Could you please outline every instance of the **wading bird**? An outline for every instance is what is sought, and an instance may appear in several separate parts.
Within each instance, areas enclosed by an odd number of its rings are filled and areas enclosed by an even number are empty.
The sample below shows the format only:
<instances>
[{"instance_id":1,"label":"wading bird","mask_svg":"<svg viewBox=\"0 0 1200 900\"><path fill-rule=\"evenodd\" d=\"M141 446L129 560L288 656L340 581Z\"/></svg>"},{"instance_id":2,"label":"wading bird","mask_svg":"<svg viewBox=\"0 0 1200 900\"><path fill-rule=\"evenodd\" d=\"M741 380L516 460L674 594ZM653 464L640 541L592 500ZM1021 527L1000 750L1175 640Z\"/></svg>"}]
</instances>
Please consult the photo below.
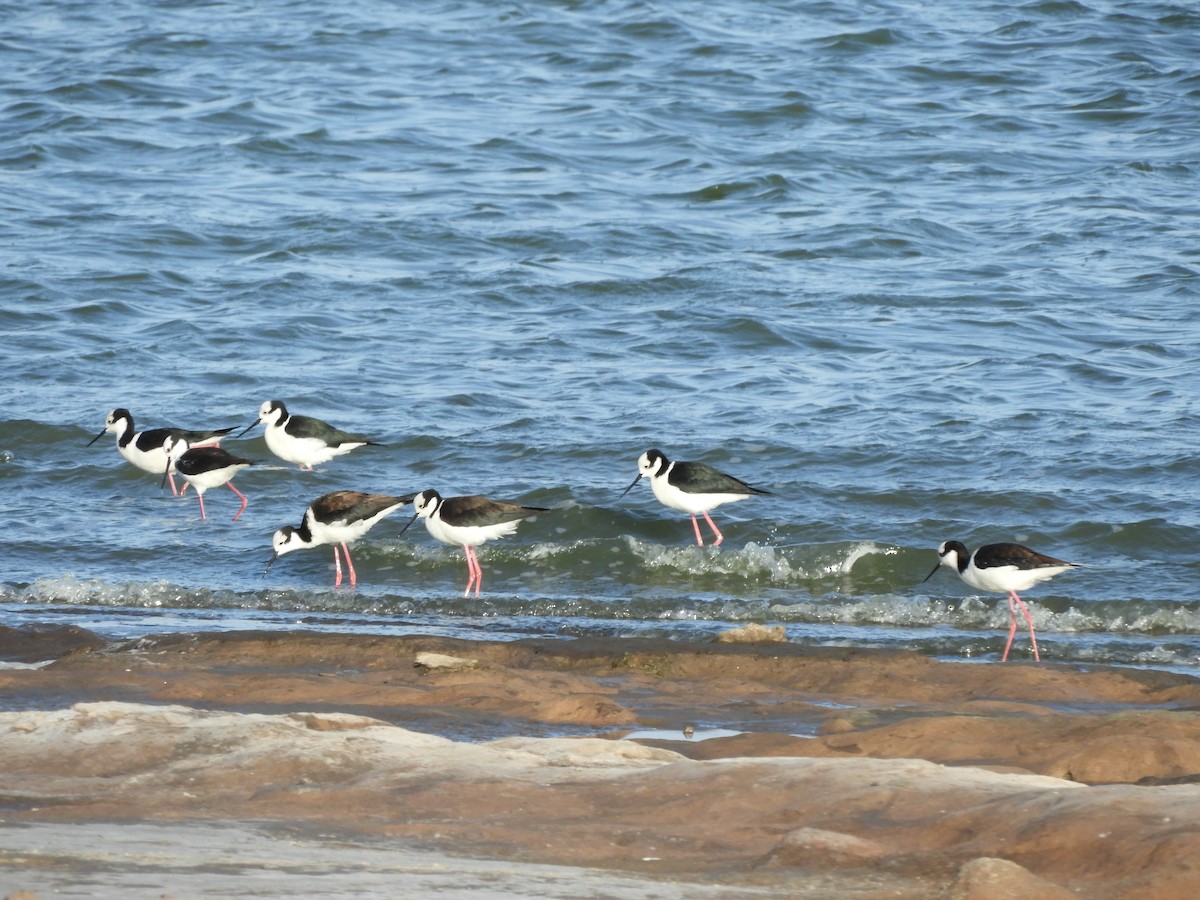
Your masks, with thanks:
<instances>
[{"instance_id":1,"label":"wading bird","mask_svg":"<svg viewBox=\"0 0 1200 900\"><path fill-rule=\"evenodd\" d=\"M544 508L530 507L503 501L492 500L478 495L444 498L434 490L425 490L415 495L413 502L416 512L401 534L418 518L423 518L429 534L440 541L462 547L467 561L469 576L464 596L469 596L473 586L478 598L482 581L482 571L473 548L487 541L513 534L521 520L549 510Z\"/></svg>"},{"instance_id":2,"label":"wading bird","mask_svg":"<svg viewBox=\"0 0 1200 900\"><path fill-rule=\"evenodd\" d=\"M341 490L325 494L313 501L306 509L299 526L283 526L275 532L273 538L273 554L264 571L264 576L277 558L295 550L311 548L322 545L332 545L335 565L335 587L341 584L343 575L338 550L339 544L345 557L351 587L356 586L356 574L347 544L362 537L383 518L413 500L414 495L396 496Z\"/></svg>"},{"instance_id":3,"label":"wading bird","mask_svg":"<svg viewBox=\"0 0 1200 900\"><path fill-rule=\"evenodd\" d=\"M659 450L651 449L642 454L638 461L639 474L620 496L624 497L645 475L649 477L654 495L664 506L690 514L698 545L704 546L696 514L703 514L716 539L712 546L719 546L723 541L723 536L707 512L725 503L742 500L753 495L770 495L769 491L753 487L704 463L668 460Z\"/></svg>"},{"instance_id":4,"label":"wading bird","mask_svg":"<svg viewBox=\"0 0 1200 900\"><path fill-rule=\"evenodd\" d=\"M1029 627L1034 659L1040 661L1032 617L1027 607L1017 593L1079 565L1051 557L1015 543L999 543L983 545L971 553L960 541L946 541L938 547L939 561L922 582L928 581L942 566L950 568L968 585L979 590L1007 594L1010 612L1010 630L1001 661L1006 661L1014 638L1017 625L1016 612L1019 607Z\"/></svg>"}]
</instances>

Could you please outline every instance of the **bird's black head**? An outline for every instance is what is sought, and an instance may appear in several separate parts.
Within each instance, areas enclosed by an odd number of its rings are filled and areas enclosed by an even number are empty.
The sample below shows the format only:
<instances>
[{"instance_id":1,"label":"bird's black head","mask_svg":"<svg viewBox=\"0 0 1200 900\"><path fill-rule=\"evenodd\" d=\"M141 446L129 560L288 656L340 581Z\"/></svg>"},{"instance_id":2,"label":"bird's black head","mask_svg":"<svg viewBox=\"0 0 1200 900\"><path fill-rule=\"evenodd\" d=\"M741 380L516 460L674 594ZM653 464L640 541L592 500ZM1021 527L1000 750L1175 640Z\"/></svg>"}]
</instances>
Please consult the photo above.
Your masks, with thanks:
<instances>
[{"instance_id":1,"label":"bird's black head","mask_svg":"<svg viewBox=\"0 0 1200 900\"><path fill-rule=\"evenodd\" d=\"M669 461L662 452L657 449L650 449L641 455L639 459L639 470L646 475L651 475L658 474L669 465Z\"/></svg>"},{"instance_id":2,"label":"bird's black head","mask_svg":"<svg viewBox=\"0 0 1200 900\"><path fill-rule=\"evenodd\" d=\"M418 518L428 517L434 513L443 501L437 490L427 489L412 496L412 501L415 511L413 516L400 532L401 537Z\"/></svg>"},{"instance_id":3,"label":"bird's black head","mask_svg":"<svg viewBox=\"0 0 1200 900\"><path fill-rule=\"evenodd\" d=\"M922 581L922 583L929 580L943 565L960 572L970 556L964 544L956 540L943 542L938 546L938 560L933 569Z\"/></svg>"}]
</instances>

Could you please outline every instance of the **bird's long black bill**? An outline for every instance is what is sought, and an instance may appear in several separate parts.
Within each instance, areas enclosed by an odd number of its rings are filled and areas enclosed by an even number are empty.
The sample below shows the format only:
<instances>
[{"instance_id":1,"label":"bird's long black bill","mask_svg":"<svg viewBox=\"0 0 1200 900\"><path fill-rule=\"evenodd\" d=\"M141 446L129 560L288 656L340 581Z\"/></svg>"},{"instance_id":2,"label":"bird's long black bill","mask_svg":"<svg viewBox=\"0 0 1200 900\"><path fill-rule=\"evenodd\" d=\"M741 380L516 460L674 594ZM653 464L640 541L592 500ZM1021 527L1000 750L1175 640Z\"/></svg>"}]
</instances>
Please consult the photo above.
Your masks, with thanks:
<instances>
[{"instance_id":1,"label":"bird's long black bill","mask_svg":"<svg viewBox=\"0 0 1200 900\"><path fill-rule=\"evenodd\" d=\"M279 555L278 553L273 553L271 557L267 563L263 573L262 577L266 577L267 573L275 561L278 559Z\"/></svg>"},{"instance_id":2,"label":"bird's long black bill","mask_svg":"<svg viewBox=\"0 0 1200 900\"><path fill-rule=\"evenodd\" d=\"M940 559L931 572L922 580L922 584L929 580L941 567L941 562Z\"/></svg>"},{"instance_id":3,"label":"bird's long black bill","mask_svg":"<svg viewBox=\"0 0 1200 900\"><path fill-rule=\"evenodd\" d=\"M86 446L90 446L102 437L106 432L107 434L107 429L104 429L91 440L90 440Z\"/></svg>"},{"instance_id":4,"label":"bird's long black bill","mask_svg":"<svg viewBox=\"0 0 1200 900\"><path fill-rule=\"evenodd\" d=\"M167 479L171 469L172 464L172 460L168 457L167 465L166 466L163 477L160 483L160 489L166 485Z\"/></svg>"},{"instance_id":5,"label":"bird's long black bill","mask_svg":"<svg viewBox=\"0 0 1200 900\"><path fill-rule=\"evenodd\" d=\"M402 529L398 536L402 536L415 521L419 516L415 514Z\"/></svg>"},{"instance_id":6,"label":"bird's long black bill","mask_svg":"<svg viewBox=\"0 0 1200 900\"><path fill-rule=\"evenodd\" d=\"M259 424L261 420L257 419L236 435L234 439L240 438L249 431Z\"/></svg>"},{"instance_id":7,"label":"bird's long black bill","mask_svg":"<svg viewBox=\"0 0 1200 900\"><path fill-rule=\"evenodd\" d=\"M639 482L642 477L642 473L640 473L634 480L622 493L618 499L622 498Z\"/></svg>"}]
</instances>

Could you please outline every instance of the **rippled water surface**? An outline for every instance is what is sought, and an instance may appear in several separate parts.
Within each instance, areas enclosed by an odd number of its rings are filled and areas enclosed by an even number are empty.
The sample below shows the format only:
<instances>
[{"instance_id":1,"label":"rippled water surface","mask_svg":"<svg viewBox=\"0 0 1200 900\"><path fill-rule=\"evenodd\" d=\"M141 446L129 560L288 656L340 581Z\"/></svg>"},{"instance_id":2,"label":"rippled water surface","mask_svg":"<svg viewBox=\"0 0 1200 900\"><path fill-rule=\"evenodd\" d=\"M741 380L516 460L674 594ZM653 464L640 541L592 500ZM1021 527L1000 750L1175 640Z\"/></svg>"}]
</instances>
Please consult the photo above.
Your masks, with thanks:
<instances>
[{"instance_id":1,"label":"rippled water surface","mask_svg":"<svg viewBox=\"0 0 1200 900\"><path fill-rule=\"evenodd\" d=\"M939 542L1017 540L1087 566L1028 592L1045 659L1194 668L1200 664L1198 194L1200 159L1200 15L1191 4L1142 2L916 3L193 3L121 2L8 5L0 19L0 510L0 624L71 622L117 636L163 630L299 627L484 635L658 634L696 641L747 620L784 625L793 641L903 647L949 658L998 658L1009 623L1003 596L978 594L944 571L925 583ZM141 426L247 426L267 398L384 442L306 473L271 457L258 430L224 446L262 462L236 479L251 505L235 524L236 498L222 487L207 494L208 520L117 456L111 434L89 447L110 408L129 407ZM464 560L397 512L355 546L360 587L334 590L329 548L285 556L264 576L272 531L333 488L485 494L553 508L482 551L484 595L463 600ZM688 518L658 505L644 483L621 498L645 449L713 464L773 493L716 510L722 547L695 547Z\"/></svg>"}]
</instances>

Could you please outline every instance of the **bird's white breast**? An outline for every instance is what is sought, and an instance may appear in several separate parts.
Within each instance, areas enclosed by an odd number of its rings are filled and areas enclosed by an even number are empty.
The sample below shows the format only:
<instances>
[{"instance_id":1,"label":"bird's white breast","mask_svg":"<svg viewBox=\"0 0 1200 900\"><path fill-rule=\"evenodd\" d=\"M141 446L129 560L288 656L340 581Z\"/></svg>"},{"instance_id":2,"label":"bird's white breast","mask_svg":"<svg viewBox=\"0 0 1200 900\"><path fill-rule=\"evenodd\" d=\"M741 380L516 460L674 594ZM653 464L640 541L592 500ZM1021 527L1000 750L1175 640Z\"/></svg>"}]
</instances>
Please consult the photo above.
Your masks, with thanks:
<instances>
[{"instance_id":1,"label":"bird's white breast","mask_svg":"<svg viewBox=\"0 0 1200 900\"><path fill-rule=\"evenodd\" d=\"M482 526L453 526L443 521L438 514L425 519L426 527L430 535L436 539L449 544L477 546L490 540L514 534L519 524L518 520Z\"/></svg>"},{"instance_id":2,"label":"bird's white breast","mask_svg":"<svg viewBox=\"0 0 1200 900\"><path fill-rule=\"evenodd\" d=\"M666 473L651 477L651 487L656 498L667 507L692 514L707 512L722 504L745 499L747 495L724 493L688 493L670 484Z\"/></svg>"},{"instance_id":3,"label":"bird's white breast","mask_svg":"<svg viewBox=\"0 0 1200 900\"><path fill-rule=\"evenodd\" d=\"M1012 565L983 568L978 568L972 565L962 575L963 581L969 585L981 590L1002 593L1025 591L1037 584L1067 570L1071 566L1052 566L1029 569L1022 569Z\"/></svg>"}]
</instances>

